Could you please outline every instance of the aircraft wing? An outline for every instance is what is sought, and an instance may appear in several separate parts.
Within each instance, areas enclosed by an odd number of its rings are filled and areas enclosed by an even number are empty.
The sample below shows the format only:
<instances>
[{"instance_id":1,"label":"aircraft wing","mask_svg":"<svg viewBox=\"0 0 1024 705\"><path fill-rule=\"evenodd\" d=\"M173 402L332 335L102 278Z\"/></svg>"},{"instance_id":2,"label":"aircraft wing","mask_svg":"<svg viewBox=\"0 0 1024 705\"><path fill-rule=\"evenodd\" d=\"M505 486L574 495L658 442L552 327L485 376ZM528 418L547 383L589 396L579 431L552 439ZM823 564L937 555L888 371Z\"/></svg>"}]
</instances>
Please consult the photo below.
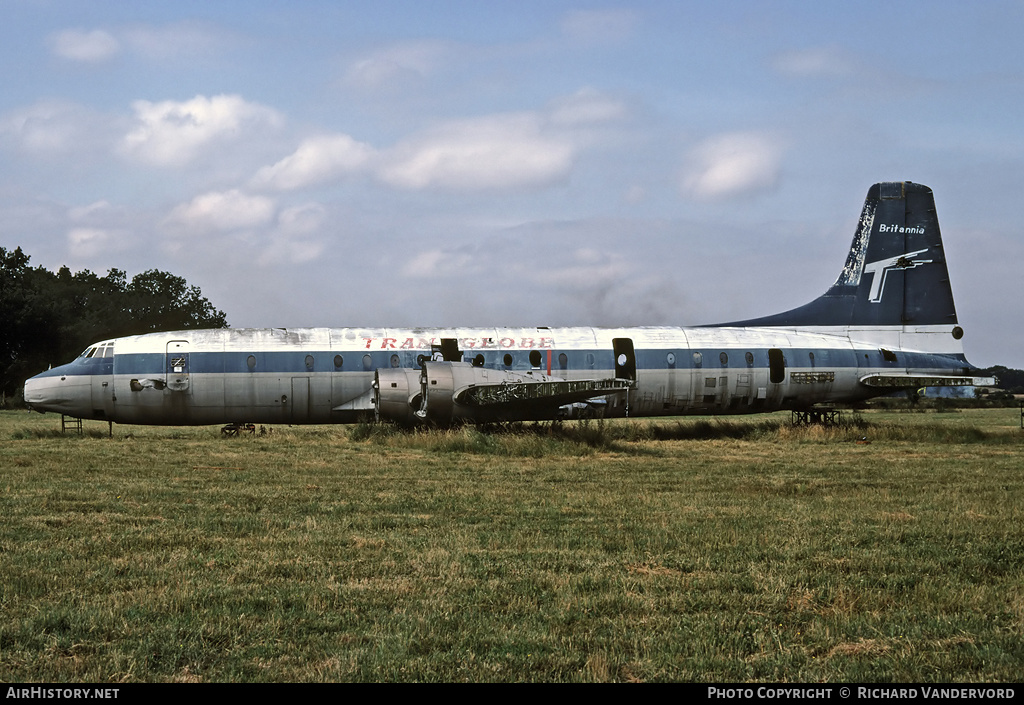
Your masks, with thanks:
<instances>
[{"instance_id":1,"label":"aircraft wing","mask_svg":"<svg viewBox=\"0 0 1024 705\"><path fill-rule=\"evenodd\" d=\"M489 407L516 406L520 408L531 407L556 407L628 390L632 384L631 380L616 379L594 380L569 380L553 379L531 380L521 379L516 381L505 381L495 384L472 384L457 390L453 396L456 404L477 407Z\"/></svg>"},{"instance_id":2,"label":"aircraft wing","mask_svg":"<svg viewBox=\"0 0 1024 705\"><path fill-rule=\"evenodd\" d=\"M422 370L398 368L376 370L374 402L378 418L409 424L425 420L444 425L454 422L480 422L550 418L561 407L625 392L636 384L632 380L615 378L572 380L546 375L537 370L526 371L485 369L466 362L426 361Z\"/></svg>"}]
</instances>

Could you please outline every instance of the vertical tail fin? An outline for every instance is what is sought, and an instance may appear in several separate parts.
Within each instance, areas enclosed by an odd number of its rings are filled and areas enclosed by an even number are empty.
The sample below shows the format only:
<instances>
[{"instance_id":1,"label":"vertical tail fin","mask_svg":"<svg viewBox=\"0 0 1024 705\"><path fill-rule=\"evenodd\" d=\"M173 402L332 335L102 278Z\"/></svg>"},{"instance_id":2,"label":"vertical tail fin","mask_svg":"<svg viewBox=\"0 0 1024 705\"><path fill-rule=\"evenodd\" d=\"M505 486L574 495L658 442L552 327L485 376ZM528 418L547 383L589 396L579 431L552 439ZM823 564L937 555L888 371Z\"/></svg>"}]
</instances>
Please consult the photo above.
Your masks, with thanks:
<instances>
[{"instance_id":1,"label":"vertical tail fin","mask_svg":"<svg viewBox=\"0 0 1024 705\"><path fill-rule=\"evenodd\" d=\"M884 182L873 185L869 190L846 263L836 281L825 294L806 305L775 315L727 324L737 326L849 326L861 327L884 326L955 326L957 319L932 192L928 187L910 182Z\"/></svg>"}]
</instances>

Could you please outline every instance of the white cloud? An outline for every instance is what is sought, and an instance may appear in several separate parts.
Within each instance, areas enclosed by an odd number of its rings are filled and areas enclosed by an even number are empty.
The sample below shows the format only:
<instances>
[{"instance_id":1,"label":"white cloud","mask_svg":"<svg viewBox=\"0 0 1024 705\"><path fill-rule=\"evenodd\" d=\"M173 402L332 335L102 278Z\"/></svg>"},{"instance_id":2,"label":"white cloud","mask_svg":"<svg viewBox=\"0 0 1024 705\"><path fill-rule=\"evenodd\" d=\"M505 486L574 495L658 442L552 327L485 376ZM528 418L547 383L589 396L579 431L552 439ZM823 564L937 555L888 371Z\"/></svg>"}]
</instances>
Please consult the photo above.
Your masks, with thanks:
<instances>
[{"instance_id":1,"label":"white cloud","mask_svg":"<svg viewBox=\"0 0 1024 705\"><path fill-rule=\"evenodd\" d=\"M422 279L435 279L459 275L463 276L477 273L483 260L466 251L459 251L448 249L432 249L418 253L401 268L401 276Z\"/></svg>"},{"instance_id":2,"label":"white cloud","mask_svg":"<svg viewBox=\"0 0 1024 705\"><path fill-rule=\"evenodd\" d=\"M385 164L378 172L380 178L391 185L411 189L437 188L456 190L481 190L540 186L564 178L572 166L575 150L569 138L545 133L540 117L533 114L492 116L449 123L398 146L391 151Z\"/></svg>"},{"instance_id":3,"label":"white cloud","mask_svg":"<svg viewBox=\"0 0 1024 705\"><path fill-rule=\"evenodd\" d=\"M74 61L93 63L102 62L116 55L120 50L120 44L116 38L108 32L103 30L94 30L68 29L56 33L50 36L49 41L52 52L62 58Z\"/></svg>"},{"instance_id":4,"label":"white cloud","mask_svg":"<svg viewBox=\"0 0 1024 705\"><path fill-rule=\"evenodd\" d=\"M236 189L224 192L211 192L198 196L188 203L177 206L167 218L167 223L197 232L226 231L262 226L272 221L275 213L275 202L268 197L247 195Z\"/></svg>"},{"instance_id":5,"label":"white cloud","mask_svg":"<svg viewBox=\"0 0 1024 705\"><path fill-rule=\"evenodd\" d=\"M771 188L777 183L781 163L782 149L778 141L765 135L754 133L730 133L706 140L691 153L682 186L684 194L699 199L713 199L744 195Z\"/></svg>"},{"instance_id":6,"label":"white cloud","mask_svg":"<svg viewBox=\"0 0 1024 705\"><path fill-rule=\"evenodd\" d=\"M552 124L568 127L604 123L621 119L627 115L626 106L619 100L610 97L592 88L584 88L570 96L556 100L549 115Z\"/></svg>"},{"instance_id":7,"label":"white cloud","mask_svg":"<svg viewBox=\"0 0 1024 705\"><path fill-rule=\"evenodd\" d=\"M276 112L264 106L246 101L237 95L218 95L209 98L199 95L188 101L164 101L156 103L140 100L133 103L137 125L123 140L123 147L127 153L147 162L163 166L181 166L192 160L204 149L221 141L238 139L247 129L257 126L277 125L281 120Z\"/></svg>"},{"instance_id":8,"label":"white cloud","mask_svg":"<svg viewBox=\"0 0 1024 705\"><path fill-rule=\"evenodd\" d=\"M305 264L313 261L320 257L326 248L323 242L308 240L298 240L278 237L274 237L261 247L256 262L259 266L270 267L284 263L293 264Z\"/></svg>"},{"instance_id":9,"label":"white cloud","mask_svg":"<svg viewBox=\"0 0 1024 705\"><path fill-rule=\"evenodd\" d=\"M294 153L273 165L264 167L258 171L253 180L254 186L286 190L296 189L328 181L361 170L375 154L373 148L346 135L341 134L316 137L305 140Z\"/></svg>"},{"instance_id":10,"label":"white cloud","mask_svg":"<svg viewBox=\"0 0 1024 705\"><path fill-rule=\"evenodd\" d=\"M145 236L139 234L146 232L150 222L149 214L112 204L104 199L82 206L74 206L66 209L64 221L67 227L65 235L67 256L74 262L85 265L95 262L105 262L109 267L111 254L131 251Z\"/></svg>"},{"instance_id":11,"label":"white cloud","mask_svg":"<svg viewBox=\"0 0 1024 705\"><path fill-rule=\"evenodd\" d=\"M374 88L410 79L422 78L431 74L448 61L453 52L453 46L447 43L432 41L420 41L397 44L379 50L353 63L346 72L345 79L348 84L363 88Z\"/></svg>"},{"instance_id":12,"label":"white cloud","mask_svg":"<svg viewBox=\"0 0 1024 705\"><path fill-rule=\"evenodd\" d=\"M318 203L308 203L282 210L278 217L278 231L284 234L293 236L313 234L320 229L327 217L326 209Z\"/></svg>"},{"instance_id":13,"label":"white cloud","mask_svg":"<svg viewBox=\"0 0 1024 705\"><path fill-rule=\"evenodd\" d=\"M76 151L101 143L108 144L109 119L92 113L82 106L62 101L42 101L3 116L0 120L0 137L7 136L20 148L32 152L57 152Z\"/></svg>"},{"instance_id":14,"label":"white cloud","mask_svg":"<svg viewBox=\"0 0 1024 705\"><path fill-rule=\"evenodd\" d=\"M71 221L79 223L87 223L92 224L109 222L115 220L120 220L125 218L127 213L124 208L116 207L105 200L101 200L85 206L73 207L68 210L68 216Z\"/></svg>"},{"instance_id":15,"label":"white cloud","mask_svg":"<svg viewBox=\"0 0 1024 705\"><path fill-rule=\"evenodd\" d=\"M68 231L67 236L68 248L70 256L77 259L86 259L109 253L112 249L120 249L118 245L125 234L105 229L85 227L81 228L74 228Z\"/></svg>"},{"instance_id":16,"label":"white cloud","mask_svg":"<svg viewBox=\"0 0 1024 705\"><path fill-rule=\"evenodd\" d=\"M362 173L399 188L416 190L433 188L452 191L474 191L538 187L564 178L571 168L577 152L595 139L585 128L602 125L623 117L627 110L622 102L586 87L572 95L556 101L545 111L490 115L445 123L416 135L388 149L379 150L346 134L324 135L307 139L291 155L259 170L249 184L255 189L295 190Z\"/></svg>"},{"instance_id":17,"label":"white cloud","mask_svg":"<svg viewBox=\"0 0 1024 705\"><path fill-rule=\"evenodd\" d=\"M314 261L322 255L326 248L326 242L318 235L327 217L326 209L318 203L308 203L282 210L277 219L276 226L258 246L259 254L255 262L260 266L271 267L284 263L291 264L304 264Z\"/></svg>"}]
</instances>

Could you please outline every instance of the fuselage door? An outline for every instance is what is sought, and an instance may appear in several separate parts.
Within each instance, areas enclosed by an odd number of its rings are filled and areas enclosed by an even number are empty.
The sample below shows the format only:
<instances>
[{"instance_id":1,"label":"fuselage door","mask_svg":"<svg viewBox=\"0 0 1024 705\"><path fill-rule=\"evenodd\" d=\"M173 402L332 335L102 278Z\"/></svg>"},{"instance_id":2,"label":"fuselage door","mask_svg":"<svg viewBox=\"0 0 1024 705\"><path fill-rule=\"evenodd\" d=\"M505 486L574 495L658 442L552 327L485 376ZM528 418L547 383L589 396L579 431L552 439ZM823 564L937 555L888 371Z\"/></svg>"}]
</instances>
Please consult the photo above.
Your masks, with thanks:
<instances>
[{"instance_id":1,"label":"fuselage door","mask_svg":"<svg viewBox=\"0 0 1024 705\"><path fill-rule=\"evenodd\" d=\"M310 381L309 377L291 377L291 397L289 401L291 408L291 423L308 423L310 419Z\"/></svg>"},{"instance_id":2,"label":"fuselage door","mask_svg":"<svg viewBox=\"0 0 1024 705\"><path fill-rule=\"evenodd\" d=\"M769 381L773 384L780 384L785 381L786 369L786 364L784 354L782 350L777 348L772 348L768 350L769 364Z\"/></svg>"},{"instance_id":3,"label":"fuselage door","mask_svg":"<svg viewBox=\"0 0 1024 705\"><path fill-rule=\"evenodd\" d=\"M190 364L189 341L175 340L167 343L166 348L166 387L172 391L185 391L189 389L190 383Z\"/></svg>"},{"instance_id":4,"label":"fuselage door","mask_svg":"<svg viewBox=\"0 0 1024 705\"><path fill-rule=\"evenodd\" d=\"M628 338L613 338L613 352L615 360L615 378L636 381L637 375L636 361L633 341Z\"/></svg>"}]
</instances>

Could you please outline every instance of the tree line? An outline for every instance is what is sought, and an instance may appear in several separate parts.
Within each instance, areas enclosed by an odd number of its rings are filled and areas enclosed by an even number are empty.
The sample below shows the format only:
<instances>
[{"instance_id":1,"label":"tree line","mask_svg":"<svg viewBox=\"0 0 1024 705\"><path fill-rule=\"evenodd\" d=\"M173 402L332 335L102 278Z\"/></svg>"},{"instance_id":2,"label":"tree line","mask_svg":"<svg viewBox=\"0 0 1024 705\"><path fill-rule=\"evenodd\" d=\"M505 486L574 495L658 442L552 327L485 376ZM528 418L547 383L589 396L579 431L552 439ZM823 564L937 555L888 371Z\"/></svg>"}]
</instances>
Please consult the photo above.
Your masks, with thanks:
<instances>
[{"instance_id":1,"label":"tree line","mask_svg":"<svg viewBox=\"0 0 1024 705\"><path fill-rule=\"evenodd\" d=\"M124 270L110 269L104 277L85 269L74 274L65 265L54 273L42 267L30 267L30 257L19 247L11 251L0 246L0 392L3 402L13 397L20 398L24 380L52 366L68 362L90 344L106 339L150 332L197 328L227 327L225 314L203 296L199 287L188 285L185 279L156 269L148 270L128 279Z\"/></svg>"},{"instance_id":2,"label":"tree line","mask_svg":"<svg viewBox=\"0 0 1024 705\"><path fill-rule=\"evenodd\" d=\"M1010 394L1024 394L1024 370L1009 368L999 365L983 369L982 373L987 376L992 376L997 378L999 388Z\"/></svg>"}]
</instances>

